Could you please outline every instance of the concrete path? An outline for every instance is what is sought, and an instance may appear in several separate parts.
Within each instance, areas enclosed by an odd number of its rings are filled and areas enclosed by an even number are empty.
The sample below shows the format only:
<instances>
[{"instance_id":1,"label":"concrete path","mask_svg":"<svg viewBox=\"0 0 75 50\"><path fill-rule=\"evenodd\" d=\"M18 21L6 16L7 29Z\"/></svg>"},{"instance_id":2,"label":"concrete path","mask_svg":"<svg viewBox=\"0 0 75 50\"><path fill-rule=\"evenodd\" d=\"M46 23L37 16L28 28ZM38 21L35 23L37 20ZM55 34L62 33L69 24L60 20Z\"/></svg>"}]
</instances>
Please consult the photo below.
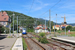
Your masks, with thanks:
<instances>
[{"instance_id":1,"label":"concrete path","mask_svg":"<svg viewBox=\"0 0 75 50\"><path fill-rule=\"evenodd\" d=\"M75 43L75 37L53 37L51 38L58 39L63 41L72 42L70 43Z\"/></svg>"},{"instance_id":2,"label":"concrete path","mask_svg":"<svg viewBox=\"0 0 75 50\"><path fill-rule=\"evenodd\" d=\"M16 38L3 38L5 39L1 39L0 42L0 50L10 50L12 46L16 40Z\"/></svg>"},{"instance_id":3,"label":"concrete path","mask_svg":"<svg viewBox=\"0 0 75 50\"><path fill-rule=\"evenodd\" d=\"M23 47L22 38L18 38L15 43L12 49L13 50L23 50Z\"/></svg>"}]
</instances>

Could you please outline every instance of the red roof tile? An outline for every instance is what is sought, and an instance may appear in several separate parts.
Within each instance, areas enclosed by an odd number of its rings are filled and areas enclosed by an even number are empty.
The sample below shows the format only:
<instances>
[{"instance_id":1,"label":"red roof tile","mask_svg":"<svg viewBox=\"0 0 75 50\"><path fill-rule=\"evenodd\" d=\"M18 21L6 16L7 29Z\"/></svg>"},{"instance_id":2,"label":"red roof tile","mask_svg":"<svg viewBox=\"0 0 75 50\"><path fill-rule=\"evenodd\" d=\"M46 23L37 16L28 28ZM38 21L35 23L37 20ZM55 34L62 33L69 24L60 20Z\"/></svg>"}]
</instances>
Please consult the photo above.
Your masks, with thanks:
<instances>
[{"instance_id":1,"label":"red roof tile","mask_svg":"<svg viewBox=\"0 0 75 50\"><path fill-rule=\"evenodd\" d=\"M43 26L41 27L37 27L34 29L45 29L44 25L45 27L45 25L40 24L40 25L37 26ZM47 30L47 27L46 28Z\"/></svg>"},{"instance_id":2,"label":"red roof tile","mask_svg":"<svg viewBox=\"0 0 75 50\"><path fill-rule=\"evenodd\" d=\"M9 17L5 11L4 12L0 12L0 22L4 22L5 20L5 22L9 20Z\"/></svg>"},{"instance_id":3,"label":"red roof tile","mask_svg":"<svg viewBox=\"0 0 75 50\"><path fill-rule=\"evenodd\" d=\"M55 25L55 27L60 27L60 25Z\"/></svg>"}]
</instances>

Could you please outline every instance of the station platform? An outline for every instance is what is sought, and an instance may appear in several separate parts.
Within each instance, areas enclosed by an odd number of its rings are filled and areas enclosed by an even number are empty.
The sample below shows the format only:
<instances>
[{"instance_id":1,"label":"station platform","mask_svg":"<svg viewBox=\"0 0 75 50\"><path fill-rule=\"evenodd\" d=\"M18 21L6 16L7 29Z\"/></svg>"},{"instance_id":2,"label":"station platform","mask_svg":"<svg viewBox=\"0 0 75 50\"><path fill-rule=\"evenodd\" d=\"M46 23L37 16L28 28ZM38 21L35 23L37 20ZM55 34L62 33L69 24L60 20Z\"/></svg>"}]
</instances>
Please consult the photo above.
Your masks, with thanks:
<instances>
[{"instance_id":1,"label":"station platform","mask_svg":"<svg viewBox=\"0 0 75 50\"><path fill-rule=\"evenodd\" d=\"M52 39L60 41L67 43L74 45L75 45L75 37L52 37Z\"/></svg>"},{"instance_id":2,"label":"station platform","mask_svg":"<svg viewBox=\"0 0 75 50\"><path fill-rule=\"evenodd\" d=\"M23 50L23 46L22 39L21 37L17 39L13 47L12 46L12 50Z\"/></svg>"}]
</instances>

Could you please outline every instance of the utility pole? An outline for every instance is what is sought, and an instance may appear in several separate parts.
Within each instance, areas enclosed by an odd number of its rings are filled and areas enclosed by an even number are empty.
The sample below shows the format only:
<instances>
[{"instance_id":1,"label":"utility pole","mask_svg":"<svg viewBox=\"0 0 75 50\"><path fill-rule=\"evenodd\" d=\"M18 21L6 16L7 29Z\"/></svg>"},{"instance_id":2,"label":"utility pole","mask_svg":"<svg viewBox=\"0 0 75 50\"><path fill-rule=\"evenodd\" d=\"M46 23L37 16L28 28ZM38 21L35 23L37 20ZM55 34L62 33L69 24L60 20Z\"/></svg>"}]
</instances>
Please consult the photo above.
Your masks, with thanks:
<instances>
[{"instance_id":1,"label":"utility pole","mask_svg":"<svg viewBox=\"0 0 75 50\"><path fill-rule=\"evenodd\" d=\"M46 32L46 18L45 20L45 34Z\"/></svg>"},{"instance_id":2,"label":"utility pole","mask_svg":"<svg viewBox=\"0 0 75 50\"><path fill-rule=\"evenodd\" d=\"M18 36L18 15L17 17L17 38Z\"/></svg>"},{"instance_id":3,"label":"utility pole","mask_svg":"<svg viewBox=\"0 0 75 50\"><path fill-rule=\"evenodd\" d=\"M66 20L65 16L60 18L64 18L64 24L66 25ZM65 36L66 34L66 26L65 27Z\"/></svg>"},{"instance_id":4,"label":"utility pole","mask_svg":"<svg viewBox=\"0 0 75 50\"><path fill-rule=\"evenodd\" d=\"M54 24L54 37L55 35L55 22Z\"/></svg>"},{"instance_id":5,"label":"utility pole","mask_svg":"<svg viewBox=\"0 0 75 50\"><path fill-rule=\"evenodd\" d=\"M56 36L55 31L55 22L54 25L54 36ZM56 26L57 24L57 13L56 15Z\"/></svg>"},{"instance_id":6,"label":"utility pole","mask_svg":"<svg viewBox=\"0 0 75 50\"><path fill-rule=\"evenodd\" d=\"M50 31L50 35L51 33L51 14L49 9L49 21Z\"/></svg>"},{"instance_id":7,"label":"utility pole","mask_svg":"<svg viewBox=\"0 0 75 50\"><path fill-rule=\"evenodd\" d=\"M10 15L9 22L9 28L10 38L11 36L11 17Z\"/></svg>"},{"instance_id":8,"label":"utility pole","mask_svg":"<svg viewBox=\"0 0 75 50\"><path fill-rule=\"evenodd\" d=\"M57 24L57 13L56 15L56 26Z\"/></svg>"},{"instance_id":9,"label":"utility pole","mask_svg":"<svg viewBox=\"0 0 75 50\"><path fill-rule=\"evenodd\" d=\"M14 11L13 13L13 37L14 35Z\"/></svg>"},{"instance_id":10,"label":"utility pole","mask_svg":"<svg viewBox=\"0 0 75 50\"><path fill-rule=\"evenodd\" d=\"M36 20L36 28L37 26L37 18Z\"/></svg>"}]
</instances>

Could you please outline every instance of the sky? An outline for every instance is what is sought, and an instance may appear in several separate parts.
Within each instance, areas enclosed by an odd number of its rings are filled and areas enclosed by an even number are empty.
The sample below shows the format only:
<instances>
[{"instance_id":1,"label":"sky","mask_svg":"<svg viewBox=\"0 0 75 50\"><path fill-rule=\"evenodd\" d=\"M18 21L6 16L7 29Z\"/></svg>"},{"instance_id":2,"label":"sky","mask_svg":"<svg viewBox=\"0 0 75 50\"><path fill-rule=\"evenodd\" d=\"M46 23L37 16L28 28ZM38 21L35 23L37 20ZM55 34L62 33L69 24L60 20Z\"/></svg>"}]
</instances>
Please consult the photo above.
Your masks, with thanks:
<instances>
[{"instance_id":1,"label":"sky","mask_svg":"<svg viewBox=\"0 0 75 50\"><path fill-rule=\"evenodd\" d=\"M57 19L57 23L61 23L64 22L64 18L60 18L65 16L66 17L66 21L67 23L75 23L75 0L34 0L34 3L33 0L0 0L0 12L1 10L15 11L15 12L23 13L23 14L33 17L33 18L43 18L43 19L46 19L49 20L49 9L50 9L50 16L51 16L51 21L53 21L56 22L56 19ZM46 12L45 14L43 14L44 12ZM56 18L56 14L57 14L57 18ZM41 15L42 13L43 15ZM33 2L33 5L32 5ZM31 5L32 5L32 8ZM31 9L30 9L31 8ZM46 11L47 11L47 12Z\"/></svg>"}]
</instances>

